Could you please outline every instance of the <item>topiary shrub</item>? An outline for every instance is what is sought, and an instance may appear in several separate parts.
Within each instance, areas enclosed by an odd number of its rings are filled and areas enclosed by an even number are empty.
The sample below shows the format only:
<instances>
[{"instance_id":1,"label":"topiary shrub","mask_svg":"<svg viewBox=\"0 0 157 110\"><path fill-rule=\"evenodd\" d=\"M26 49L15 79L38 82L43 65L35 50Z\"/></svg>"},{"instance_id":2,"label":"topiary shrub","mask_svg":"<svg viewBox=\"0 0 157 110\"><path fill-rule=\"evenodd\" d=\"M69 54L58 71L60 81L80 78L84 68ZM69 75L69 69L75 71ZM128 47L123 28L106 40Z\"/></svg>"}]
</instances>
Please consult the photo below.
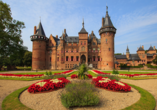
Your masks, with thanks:
<instances>
[{"instance_id":1,"label":"topiary shrub","mask_svg":"<svg viewBox=\"0 0 157 110\"><path fill-rule=\"evenodd\" d=\"M65 87L66 92L61 94L60 96L62 104L67 108L73 107L88 106L97 105L99 102L99 98L96 93L96 89L95 89L94 85L88 84L90 83L82 82L78 82L80 83L69 84L68 83Z\"/></svg>"},{"instance_id":2,"label":"topiary shrub","mask_svg":"<svg viewBox=\"0 0 157 110\"><path fill-rule=\"evenodd\" d=\"M88 71L88 69L86 65L85 64L81 64L80 68L79 66L78 78L83 79L88 78L84 73Z\"/></svg>"},{"instance_id":3,"label":"topiary shrub","mask_svg":"<svg viewBox=\"0 0 157 110\"><path fill-rule=\"evenodd\" d=\"M119 72L114 69L113 68L112 74L117 74L118 76Z\"/></svg>"}]
</instances>

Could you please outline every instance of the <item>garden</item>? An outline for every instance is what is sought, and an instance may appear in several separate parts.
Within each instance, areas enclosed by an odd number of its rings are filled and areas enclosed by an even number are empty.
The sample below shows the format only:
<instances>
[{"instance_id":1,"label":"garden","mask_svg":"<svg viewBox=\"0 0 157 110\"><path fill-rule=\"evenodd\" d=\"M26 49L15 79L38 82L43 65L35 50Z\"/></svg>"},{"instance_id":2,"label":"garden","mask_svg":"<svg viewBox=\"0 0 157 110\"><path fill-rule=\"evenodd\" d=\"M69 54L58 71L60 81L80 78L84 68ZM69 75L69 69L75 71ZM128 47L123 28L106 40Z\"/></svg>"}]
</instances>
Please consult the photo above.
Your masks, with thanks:
<instances>
[{"instance_id":1,"label":"garden","mask_svg":"<svg viewBox=\"0 0 157 110\"><path fill-rule=\"evenodd\" d=\"M78 108L87 109L98 109L96 108L105 109L103 108L110 109L121 109L133 109L131 108L140 109L146 109L153 110L155 107L155 100L153 96L147 91L137 86L122 82L121 79L131 79L133 80L137 78L144 78L144 79L152 77L155 78L157 77L157 73L141 73L135 74L137 73L127 74L120 73L115 70L108 72L101 71L97 70L89 70L84 63L76 70L59 71L55 72L55 71L28 73L21 73L15 74L5 73L7 74L1 73L0 75L0 79L7 79L31 81L32 80L39 80L29 86L19 89L15 91L6 97L3 101L2 105L2 109L16 109L16 108L23 109L41 109L43 108L48 109L51 107L61 107L58 109L80 109ZM13 104L16 104L15 108L14 108ZM15 99L14 101L11 99Z\"/></svg>"}]
</instances>

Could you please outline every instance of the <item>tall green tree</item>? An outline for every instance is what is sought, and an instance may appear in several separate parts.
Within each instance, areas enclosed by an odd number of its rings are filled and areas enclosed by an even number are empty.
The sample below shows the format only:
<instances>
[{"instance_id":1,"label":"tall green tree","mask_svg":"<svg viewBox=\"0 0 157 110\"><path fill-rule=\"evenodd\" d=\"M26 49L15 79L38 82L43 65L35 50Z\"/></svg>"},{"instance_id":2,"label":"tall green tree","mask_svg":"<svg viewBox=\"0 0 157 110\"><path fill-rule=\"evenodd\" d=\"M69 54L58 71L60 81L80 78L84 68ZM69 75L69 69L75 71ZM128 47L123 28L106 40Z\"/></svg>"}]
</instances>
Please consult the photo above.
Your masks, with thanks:
<instances>
[{"instance_id":1,"label":"tall green tree","mask_svg":"<svg viewBox=\"0 0 157 110\"><path fill-rule=\"evenodd\" d=\"M27 66L31 66L32 62L32 52L26 51L28 52L25 52L23 59L23 63Z\"/></svg>"},{"instance_id":2,"label":"tall green tree","mask_svg":"<svg viewBox=\"0 0 157 110\"><path fill-rule=\"evenodd\" d=\"M23 40L20 38L22 37L21 34L22 30L21 29L25 28L24 22L19 21L12 18L11 15L11 10L9 5L0 1L0 65L4 64L4 61L9 57L13 55L18 57L21 53L21 51L27 50L27 47L24 47L23 44Z\"/></svg>"},{"instance_id":3,"label":"tall green tree","mask_svg":"<svg viewBox=\"0 0 157 110\"><path fill-rule=\"evenodd\" d=\"M157 55L153 61L154 64L157 64Z\"/></svg>"}]
</instances>

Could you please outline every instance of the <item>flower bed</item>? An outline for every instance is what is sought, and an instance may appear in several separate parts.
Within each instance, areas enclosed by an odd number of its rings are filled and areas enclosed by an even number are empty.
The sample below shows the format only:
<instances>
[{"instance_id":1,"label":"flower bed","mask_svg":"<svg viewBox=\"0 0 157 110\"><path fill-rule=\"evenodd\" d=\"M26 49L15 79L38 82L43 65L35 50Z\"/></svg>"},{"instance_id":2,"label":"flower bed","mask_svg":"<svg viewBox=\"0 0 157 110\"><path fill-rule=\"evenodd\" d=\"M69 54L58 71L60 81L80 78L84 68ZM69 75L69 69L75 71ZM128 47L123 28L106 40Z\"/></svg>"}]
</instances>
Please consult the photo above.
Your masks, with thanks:
<instances>
[{"instance_id":1,"label":"flower bed","mask_svg":"<svg viewBox=\"0 0 157 110\"><path fill-rule=\"evenodd\" d=\"M67 75L73 72L75 70L70 70L60 73L54 73L54 75L58 75L65 74Z\"/></svg>"},{"instance_id":2,"label":"flower bed","mask_svg":"<svg viewBox=\"0 0 157 110\"><path fill-rule=\"evenodd\" d=\"M150 73L146 74L120 74L117 76L130 77L146 77L153 76L157 76L157 73Z\"/></svg>"},{"instance_id":3,"label":"flower bed","mask_svg":"<svg viewBox=\"0 0 157 110\"><path fill-rule=\"evenodd\" d=\"M112 74L110 73L106 73L96 70L91 70L96 74Z\"/></svg>"},{"instance_id":4,"label":"flower bed","mask_svg":"<svg viewBox=\"0 0 157 110\"><path fill-rule=\"evenodd\" d=\"M72 76L71 74L71 79L78 78L78 75L74 74Z\"/></svg>"},{"instance_id":5,"label":"flower bed","mask_svg":"<svg viewBox=\"0 0 157 110\"><path fill-rule=\"evenodd\" d=\"M114 91L122 91L127 92L131 90L131 87L128 85L120 81L112 80L110 80L110 79L106 77L99 76L97 77L93 77L92 82L93 83L94 83L96 87L99 87Z\"/></svg>"},{"instance_id":6,"label":"flower bed","mask_svg":"<svg viewBox=\"0 0 157 110\"><path fill-rule=\"evenodd\" d=\"M92 77L92 75L88 74L87 73L87 77L91 79Z\"/></svg>"},{"instance_id":7,"label":"flower bed","mask_svg":"<svg viewBox=\"0 0 157 110\"><path fill-rule=\"evenodd\" d=\"M30 77L28 78L41 77L45 75L43 74L35 75L25 74L27 75L19 74L0 74L0 77L17 77L21 78Z\"/></svg>"},{"instance_id":8,"label":"flower bed","mask_svg":"<svg viewBox=\"0 0 157 110\"><path fill-rule=\"evenodd\" d=\"M54 90L59 88L63 88L65 85L66 84L70 82L70 81L62 77L63 78L51 79L39 81L33 84L28 88L28 92L33 93L41 92Z\"/></svg>"}]
</instances>

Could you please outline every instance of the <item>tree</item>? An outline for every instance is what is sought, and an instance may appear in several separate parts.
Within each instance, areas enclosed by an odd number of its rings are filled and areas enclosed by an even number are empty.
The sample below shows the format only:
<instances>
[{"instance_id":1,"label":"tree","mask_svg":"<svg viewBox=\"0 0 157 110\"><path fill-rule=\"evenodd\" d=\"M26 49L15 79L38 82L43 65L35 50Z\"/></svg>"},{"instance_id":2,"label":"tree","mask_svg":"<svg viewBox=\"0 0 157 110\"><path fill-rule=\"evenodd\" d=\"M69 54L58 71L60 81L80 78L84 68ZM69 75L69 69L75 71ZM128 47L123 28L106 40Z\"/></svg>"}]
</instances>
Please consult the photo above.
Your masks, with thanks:
<instances>
[{"instance_id":1,"label":"tree","mask_svg":"<svg viewBox=\"0 0 157 110\"><path fill-rule=\"evenodd\" d=\"M21 54L21 51L26 50L27 50L27 47L25 47L21 44L23 44L22 38L21 40L22 35L21 37L21 31L22 33L21 29L25 28L25 27L24 23L13 19L11 16L11 10L8 4L4 3L1 0L0 2L0 60L1 58L0 63L0 65L4 64L5 59L9 59L7 58L13 55L16 56L17 56ZM12 61L11 63L13 63Z\"/></svg>"},{"instance_id":2,"label":"tree","mask_svg":"<svg viewBox=\"0 0 157 110\"><path fill-rule=\"evenodd\" d=\"M157 65L157 55L153 61L153 63Z\"/></svg>"},{"instance_id":3,"label":"tree","mask_svg":"<svg viewBox=\"0 0 157 110\"><path fill-rule=\"evenodd\" d=\"M120 53L116 53L113 55L123 55Z\"/></svg>"},{"instance_id":4,"label":"tree","mask_svg":"<svg viewBox=\"0 0 157 110\"><path fill-rule=\"evenodd\" d=\"M31 66L32 62L32 52L26 51L28 52L25 52L23 59L24 59L23 62L26 66Z\"/></svg>"}]
</instances>

